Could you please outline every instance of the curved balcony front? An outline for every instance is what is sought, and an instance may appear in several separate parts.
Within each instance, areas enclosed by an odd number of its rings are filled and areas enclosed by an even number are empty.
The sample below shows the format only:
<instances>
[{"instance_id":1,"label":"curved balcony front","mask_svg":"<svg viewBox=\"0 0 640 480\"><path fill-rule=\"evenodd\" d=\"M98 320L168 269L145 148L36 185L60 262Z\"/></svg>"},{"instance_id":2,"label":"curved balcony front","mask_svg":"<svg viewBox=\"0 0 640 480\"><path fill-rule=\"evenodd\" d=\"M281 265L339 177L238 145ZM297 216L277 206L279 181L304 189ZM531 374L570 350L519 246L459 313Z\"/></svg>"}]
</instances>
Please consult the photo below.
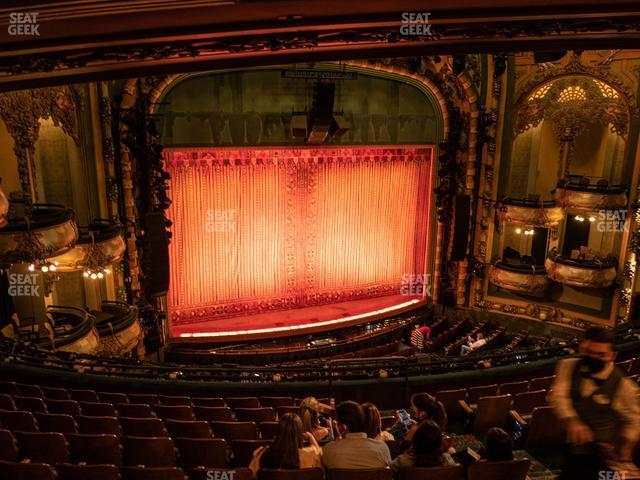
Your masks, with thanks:
<instances>
[{"instance_id":1,"label":"curved balcony front","mask_svg":"<svg viewBox=\"0 0 640 480\"><path fill-rule=\"evenodd\" d=\"M62 254L48 259L51 262L58 262L57 269L60 272L70 272L82 270L86 265L90 247L93 242L101 250L107 265L110 265L119 261L123 258L126 250L126 244L121 228L111 223L107 220L96 220L94 223L86 227L80 227L80 235L74 247Z\"/></svg>"},{"instance_id":2,"label":"curved balcony front","mask_svg":"<svg viewBox=\"0 0 640 480\"><path fill-rule=\"evenodd\" d=\"M617 275L617 266L616 261L612 259L594 260L585 260L575 259L559 255L549 256L545 261L545 268L550 279L562 284L576 287L591 288L606 288L611 286L615 282Z\"/></svg>"},{"instance_id":3,"label":"curved balcony front","mask_svg":"<svg viewBox=\"0 0 640 480\"><path fill-rule=\"evenodd\" d=\"M512 224L533 227L538 227L545 228L557 226L564 219L564 212L562 208L556 204L556 200L548 201L518 199L506 198L501 203L506 207L505 220Z\"/></svg>"},{"instance_id":4,"label":"curved balcony front","mask_svg":"<svg viewBox=\"0 0 640 480\"><path fill-rule=\"evenodd\" d=\"M103 301L99 312L93 312L97 319L96 326L100 337L99 344L99 353L111 355L122 355L128 353L136 347L142 336L142 328L138 318L137 308L122 302Z\"/></svg>"},{"instance_id":5,"label":"curved balcony front","mask_svg":"<svg viewBox=\"0 0 640 480\"><path fill-rule=\"evenodd\" d=\"M591 212L603 210L619 210L627 208L628 199L626 185L618 185L610 186L606 181L600 181L595 184L591 184L585 176L581 179L571 180L561 180L554 191L555 198L558 205L566 209L570 209Z\"/></svg>"},{"instance_id":6,"label":"curved balcony front","mask_svg":"<svg viewBox=\"0 0 640 480\"><path fill-rule=\"evenodd\" d=\"M35 204L29 216L10 220L6 226L0 230L0 264L5 265L23 262L32 262L52 256L56 256L65 253L73 247L78 239L78 229L74 220L74 214L72 210L61 205L43 204Z\"/></svg>"},{"instance_id":7,"label":"curved balcony front","mask_svg":"<svg viewBox=\"0 0 640 480\"><path fill-rule=\"evenodd\" d=\"M0 229L6 226L8 222L9 203L2 189L0 189Z\"/></svg>"},{"instance_id":8,"label":"curved balcony front","mask_svg":"<svg viewBox=\"0 0 640 480\"><path fill-rule=\"evenodd\" d=\"M489 267L489 281L494 285L505 290L518 293L529 294L539 294L544 293L550 284L545 268L541 266L522 264L510 264L500 261Z\"/></svg>"}]
</instances>

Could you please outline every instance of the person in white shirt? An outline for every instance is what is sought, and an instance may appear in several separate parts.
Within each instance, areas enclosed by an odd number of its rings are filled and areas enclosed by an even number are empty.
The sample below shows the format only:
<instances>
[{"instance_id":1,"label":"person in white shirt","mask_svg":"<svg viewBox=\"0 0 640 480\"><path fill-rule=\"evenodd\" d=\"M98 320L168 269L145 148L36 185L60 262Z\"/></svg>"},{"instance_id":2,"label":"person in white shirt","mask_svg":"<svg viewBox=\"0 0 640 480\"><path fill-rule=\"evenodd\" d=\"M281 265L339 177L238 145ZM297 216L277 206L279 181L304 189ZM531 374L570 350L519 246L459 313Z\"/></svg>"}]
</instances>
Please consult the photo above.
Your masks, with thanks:
<instances>
[{"instance_id":1,"label":"person in white shirt","mask_svg":"<svg viewBox=\"0 0 640 480\"><path fill-rule=\"evenodd\" d=\"M323 449L322 462L326 469L370 469L387 467L392 463L389 449L385 442L367 437L366 428L366 418L363 409L357 402L347 401L339 404L336 409L338 428L342 438L325 445Z\"/></svg>"},{"instance_id":2,"label":"person in white shirt","mask_svg":"<svg viewBox=\"0 0 640 480\"><path fill-rule=\"evenodd\" d=\"M477 333L477 339L474 341L472 337L468 337L466 345L461 345L461 355L465 355L485 345L487 342L482 333Z\"/></svg>"}]
</instances>

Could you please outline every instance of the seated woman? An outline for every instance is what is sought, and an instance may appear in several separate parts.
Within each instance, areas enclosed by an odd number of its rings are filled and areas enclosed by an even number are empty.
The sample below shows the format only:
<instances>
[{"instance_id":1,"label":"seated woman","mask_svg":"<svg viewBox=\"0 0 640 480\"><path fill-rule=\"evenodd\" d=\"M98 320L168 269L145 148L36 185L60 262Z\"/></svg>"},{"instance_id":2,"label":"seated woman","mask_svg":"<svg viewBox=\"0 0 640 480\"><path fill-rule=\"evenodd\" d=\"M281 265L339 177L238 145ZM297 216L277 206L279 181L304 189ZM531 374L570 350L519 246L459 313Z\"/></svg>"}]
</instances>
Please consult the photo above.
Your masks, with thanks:
<instances>
[{"instance_id":1,"label":"seated woman","mask_svg":"<svg viewBox=\"0 0 640 480\"><path fill-rule=\"evenodd\" d=\"M273 443L267 447L260 447L254 453L249 466L255 479L259 470L264 468L273 469L300 469L321 467L321 450L312 434L308 432L304 432L302 422L299 416L293 413L287 413L280 418ZM305 447L304 440L308 441L310 445Z\"/></svg>"},{"instance_id":2,"label":"seated woman","mask_svg":"<svg viewBox=\"0 0 640 480\"><path fill-rule=\"evenodd\" d=\"M495 427L489 429L486 435L484 449L483 460L490 461L506 461L513 460L513 443L509 434L501 428Z\"/></svg>"},{"instance_id":3,"label":"seated woman","mask_svg":"<svg viewBox=\"0 0 640 480\"><path fill-rule=\"evenodd\" d=\"M423 421L429 420L433 421L440 427L441 431L445 431L448 419L442 403L437 401L433 396L427 393L419 393L411 396L411 415L413 419L411 427L407 429L399 416L395 425L389 429L390 433L394 436L395 440L400 444L400 450L403 451L410 447L410 443L416 429Z\"/></svg>"},{"instance_id":4,"label":"seated woman","mask_svg":"<svg viewBox=\"0 0 640 480\"><path fill-rule=\"evenodd\" d=\"M317 442L327 442L333 440L333 436L330 421L328 421L328 427L321 424L321 417L322 405L313 397L306 397L300 404L300 416L302 420L303 427L305 432L311 433Z\"/></svg>"},{"instance_id":5,"label":"seated woman","mask_svg":"<svg viewBox=\"0 0 640 480\"><path fill-rule=\"evenodd\" d=\"M430 420L425 420L418 425L413 435L411 448L407 451L397 456L390 466L396 473L403 468L418 467L435 467L439 466L456 465L456 463L448 453L443 452L443 435L441 430L437 424Z\"/></svg>"},{"instance_id":6,"label":"seated woman","mask_svg":"<svg viewBox=\"0 0 640 480\"><path fill-rule=\"evenodd\" d=\"M367 430L366 430L368 438L384 441L395 441L394 437L388 430L382 430L382 423L380 414L378 409L373 403L364 403L362 406L365 413Z\"/></svg>"}]
</instances>

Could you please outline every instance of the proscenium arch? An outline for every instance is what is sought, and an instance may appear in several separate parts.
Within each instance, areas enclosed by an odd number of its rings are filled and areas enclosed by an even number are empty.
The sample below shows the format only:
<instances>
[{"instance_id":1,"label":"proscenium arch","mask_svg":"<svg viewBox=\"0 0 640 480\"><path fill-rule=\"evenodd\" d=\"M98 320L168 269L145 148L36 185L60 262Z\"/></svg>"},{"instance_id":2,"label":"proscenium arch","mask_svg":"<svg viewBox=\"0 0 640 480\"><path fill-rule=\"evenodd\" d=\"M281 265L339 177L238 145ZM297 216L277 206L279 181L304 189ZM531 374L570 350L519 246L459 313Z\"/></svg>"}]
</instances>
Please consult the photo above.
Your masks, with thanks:
<instances>
[{"instance_id":1,"label":"proscenium arch","mask_svg":"<svg viewBox=\"0 0 640 480\"><path fill-rule=\"evenodd\" d=\"M325 70L342 71L350 71L378 78L382 78L410 85L419 90L433 107L436 115L436 144L447 140L449 132L449 125L447 107L444 97L436 85L430 79L398 69L379 66L367 65L354 62L341 63L329 62L315 64ZM242 69L232 69L230 70L219 70L206 72L172 75L168 76L155 88L149 93L149 103L152 113L156 113L157 107L169 93L173 89L186 80L196 77L242 71ZM271 70L285 67L286 66L269 66L265 67L253 68L250 71ZM131 87L136 88L134 84L126 83Z\"/></svg>"}]
</instances>

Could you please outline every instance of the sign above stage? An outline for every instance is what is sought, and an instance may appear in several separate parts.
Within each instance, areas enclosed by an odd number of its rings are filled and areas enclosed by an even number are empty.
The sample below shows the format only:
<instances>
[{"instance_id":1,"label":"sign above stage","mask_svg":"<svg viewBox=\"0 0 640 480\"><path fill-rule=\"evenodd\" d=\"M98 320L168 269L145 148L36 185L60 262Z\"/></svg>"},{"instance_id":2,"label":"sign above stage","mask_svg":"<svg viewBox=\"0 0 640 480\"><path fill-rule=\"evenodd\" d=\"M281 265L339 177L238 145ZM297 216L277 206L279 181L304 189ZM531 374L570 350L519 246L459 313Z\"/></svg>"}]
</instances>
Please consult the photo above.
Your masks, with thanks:
<instances>
[{"instance_id":1,"label":"sign above stage","mask_svg":"<svg viewBox=\"0 0 640 480\"><path fill-rule=\"evenodd\" d=\"M347 71L323 70L301 69L288 69L280 71L282 78L291 79L318 80L357 80L357 72Z\"/></svg>"}]
</instances>

